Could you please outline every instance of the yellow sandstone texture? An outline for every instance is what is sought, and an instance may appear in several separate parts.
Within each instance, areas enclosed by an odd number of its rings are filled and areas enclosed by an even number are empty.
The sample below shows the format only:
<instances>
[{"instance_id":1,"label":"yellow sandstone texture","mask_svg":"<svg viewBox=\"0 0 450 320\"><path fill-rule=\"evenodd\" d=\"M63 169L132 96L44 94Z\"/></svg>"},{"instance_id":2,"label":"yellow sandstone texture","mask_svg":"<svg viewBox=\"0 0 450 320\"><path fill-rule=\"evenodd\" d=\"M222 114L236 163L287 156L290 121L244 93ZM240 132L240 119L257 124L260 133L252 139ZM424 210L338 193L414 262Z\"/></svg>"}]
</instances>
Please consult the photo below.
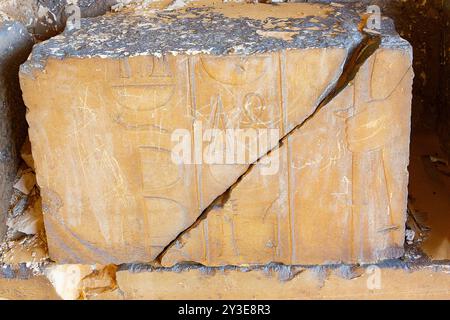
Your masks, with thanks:
<instances>
[{"instance_id":1,"label":"yellow sandstone texture","mask_svg":"<svg viewBox=\"0 0 450 320\"><path fill-rule=\"evenodd\" d=\"M212 7L203 3L175 10L145 12L129 10L97 18L83 19L79 30L68 31L36 46L28 62L22 66L20 76L24 99L28 108L27 119L38 181L43 199L44 218L50 255L57 263L116 264L160 260L164 266L192 260L206 265L257 264L274 261L289 264L311 264L337 262L371 262L402 256L407 191L411 87L411 47L389 28L381 31L379 48L360 66L351 59L369 36L359 30L361 16L347 7L304 4L259 5L231 4ZM210 129L218 129L219 137L228 129L272 130L279 136L273 143L262 143L258 136L248 135L244 147L259 145L244 161L228 161L220 156L225 147L212 137ZM174 151L174 134L178 132L189 133L185 140L191 148L191 162L181 161ZM224 160L212 163L203 160L203 149L214 146L212 154ZM239 140L229 155L239 157ZM259 165L250 165L260 157ZM343 91L334 90L341 83Z\"/></svg>"},{"instance_id":2,"label":"yellow sandstone texture","mask_svg":"<svg viewBox=\"0 0 450 320\"><path fill-rule=\"evenodd\" d=\"M252 268L210 267L188 267L173 269L150 268L149 266L134 266L129 269L116 270L113 266L62 265L49 265L44 268L45 277L39 274L21 278L3 278L0 272L0 299L43 299L47 300L64 299L104 300L181 299L191 300L198 299L379 299L448 299L450 295L450 277L448 265L430 264L421 266L412 266L400 265L396 267L378 266L354 267L346 265L336 266L303 267L272 265Z\"/></svg>"},{"instance_id":3,"label":"yellow sandstone texture","mask_svg":"<svg viewBox=\"0 0 450 320\"><path fill-rule=\"evenodd\" d=\"M292 279L280 279L280 272L284 271L256 270L247 271L237 270L218 270L209 274L205 273L198 269L178 272L141 272L119 271L116 277L118 286L120 290L98 295L96 299L185 299L189 300L202 299L341 299L446 299L450 298L450 275L444 270L437 272L431 268L427 268L410 271L399 269L368 267L357 270L347 279L343 277L342 270L312 269L297 270Z\"/></svg>"},{"instance_id":4,"label":"yellow sandstone texture","mask_svg":"<svg viewBox=\"0 0 450 320\"><path fill-rule=\"evenodd\" d=\"M200 224L183 235L165 254L162 261L164 265L172 265L178 262L193 261L208 265L264 264L273 261L289 264L315 264L347 262L370 262L401 256L404 233L405 211L408 178L406 169L408 162L410 105L412 78L409 53L390 49L379 49L361 68L354 81L303 127L293 132L279 149L279 154L281 165L277 175L263 175L257 166L246 175L232 191L228 200L223 207L215 207Z\"/></svg>"}]
</instances>

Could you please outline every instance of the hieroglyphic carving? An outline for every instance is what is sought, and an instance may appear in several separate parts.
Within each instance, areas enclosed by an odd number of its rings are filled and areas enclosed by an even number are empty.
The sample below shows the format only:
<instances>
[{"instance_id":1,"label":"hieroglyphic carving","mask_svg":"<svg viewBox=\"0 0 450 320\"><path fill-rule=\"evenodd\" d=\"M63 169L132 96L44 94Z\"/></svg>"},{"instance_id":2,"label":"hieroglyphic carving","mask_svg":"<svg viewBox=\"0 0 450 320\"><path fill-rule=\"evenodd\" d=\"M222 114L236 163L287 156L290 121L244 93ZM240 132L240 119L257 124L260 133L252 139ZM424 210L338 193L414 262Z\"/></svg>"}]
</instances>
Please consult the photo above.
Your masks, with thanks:
<instances>
[{"instance_id":1,"label":"hieroglyphic carving","mask_svg":"<svg viewBox=\"0 0 450 320\"><path fill-rule=\"evenodd\" d=\"M257 165L236 187L222 208L213 208L208 214L207 218L194 228L165 254L162 261L163 265L171 265L183 261L193 261L216 266L229 264L233 265L246 264L261 264L273 261L290 261L291 245L289 229L289 217L287 203L288 196L287 191L287 148L280 149L281 165L278 175L261 175L261 166Z\"/></svg>"},{"instance_id":2,"label":"hieroglyphic carving","mask_svg":"<svg viewBox=\"0 0 450 320\"><path fill-rule=\"evenodd\" d=\"M228 128L241 128L251 124L253 128L259 125L263 127L276 127L280 118L279 103L279 94L277 84L279 80L279 70L276 55L255 55L257 56L208 57L194 58L196 81L195 90L197 108L196 113L197 119L207 121L211 119L210 106L215 100L220 101L222 109L218 110L227 121ZM259 122L249 122L257 119Z\"/></svg>"},{"instance_id":3,"label":"hieroglyphic carving","mask_svg":"<svg viewBox=\"0 0 450 320\"><path fill-rule=\"evenodd\" d=\"M63 67L56 67L56 63L48 63L47 73L39 79L39 85L50 92L54 81L61 81L63 90L70 90L72 95L54 109L50 117L38 114L33 118L44 124L53 121L57 136L51 135L49 144L36 151L36 158L46 165L39 167L46 180L41 180L42 187L47 190L58 190L63 206L47 214L46 225L49 234L51 254L56 260L71 263L83 262L118 263L138 261L151 261L171 239L194 221L199 213L196 191L195 167L171 162L171 134L175 127L191 130L192 118L188 87L187 59L182 57L162 59L147 57L134 57L120 60L95 59L75 60ZM46 160L51 152L69 158L64 164L54 158ZM65 178L63 165L72 167L71 176ZM67 85L65 78L69 72L76 86ZM53 96L43 99L47 105L59 96ZM67 70L79 70L71 73ZM72 248L62 250L64 246Z\"/></svg>"},{"instance_id":4,"label":"hieroglyphic carving","mask_svg":"<svg viewBox=\"0 0 450 320\"><path fill-rule=\"evenodd\" d=\"M409 105L409 95L405 94L411 85L412 74L410 58L408 52L380 49L363 67L355 80L354 93L354 103L351 116L347 119L346 140L348 147L352 152L353 179L352 190L352 197L353 205L352 209L354 236L352 251L354 256L358 256L362 260L376 260L380 257L389 258L398 255L404 235L403 231L407 177L399 168L406 168L407 162L409 131L409 122L403 119L409 119L410 112ZM392 72L392 65L395 65L396 72Z\"/></svg>"},{"instance_id":5,"label":"hieroglyphic carving","mask_svg":"<svg viewBox=\"0 0 450 320\"><path fill-rule=\"evenodd\" d=\"M169 69L174 67L173 62L171 67L167 58L161 58L142 56L143 57L126 58L120 59L118 63L111 63L108 69L111 82L111 90L106 91L115 108L115 112L112 119L128 129L143 130L157 130L161 131L167 129L160 125L155 117L157 115L156 111L174 103L174 94L178 97L177 84Z\"/></svg>"},{"instance_id":6,"label":"hieroglyphic carving","mask_svg":"<svg viewBox=\"0 0 450 320\"><path fill-rule=\"evenodd\" d=\"M282 118L280 104L280 89L278 85L280 77L279 70L278 55L266 55L217 57L211 56L192 57L192 61L195 83L193 83L193 94L195 102L195 120L202 121L204 129L217 129L221 130L243 128L280 128ZM202 179L201 184L202 204L207 205L212 201L214 196L223 192L239 177L246 165L240 164L225 164L207 165L201 166ZM248 144L258 145L257 136ZM234 144L235 151L231 151L232 155L237 153L236 144ZM249 164L257 159L250 159ZM261 155L268 151L262 150Z\"/></svg>"},{"instance_id":7,"label":"hieroglyphic carving","mask_svg":"<svg viewBox=\"0 0 450 320\"><path fill-rule=\"evenodd\" d=\"M145 56L119 60L118 66L112 66L119 69L119 79L112 82L112 100L116 107L116 114L112 119L121 126L124 134L129 137L131 145L129 148L136 148L139 165L136 170L141 176L141 184L137 186L142 194L141 213L144 246L161 248L179 232L193 222L198 213L198 208L193 167L182 163L174 163L172 160L170 136L174 129L183 128L192 131L192 124L187 85L187 59L170 57L157 58ZM192 189L185 187L190 184Z\"/></svg>"},{"instance_id":8,"label":"hieroglyphic carving","mask_svg":"<svg viewBox=\"0 0 450 320\"><path fill-rule=\"evenodd\" d=\"M215 76L213 69L204 70L200 57L167 57L166 61L145 57L128 58L128 62L115 60L72 62L65 69L54 62L48 62L45 75L39 77L41 89L49 90L56 80L63 82L60 94L72 89L73 97L46 114L33 107L32 136L43 127L53 126L58 135L48 137L50 143L35 152L44 180L39 181L45 190L58 190L62 205L46 214L52 257L65 262L93 261L118 263L151 260L181 231L190 226L210 202L221 194L245 172L247 165L189 165L171 162L171 132L176 128L185 128L191 133L194 119L201 119L205 128L245 127L255 121L254 128L283 126L295 123L292 117L298 110L300 123L313 107L300 104L291 80L297 78L301 69L288 67L290 62L299 64L305 55L282 52L252 59L264 59L255 64L232 56L230 65L220 58L213 63L233 71ZM280 146L280 169L277 175L262 175L257 165L233 189L223 208L215 207L199 225L189 231L164 257L163 263L169 264L181 261L195 261L214 265L277 262L292 263L323 263L340 261L357 262L387 256L382 251L402 243L401 232L396 232L395 226L402 224L405 191L393 192L404 189L406 177L410 76L405 70L403 80L385 93L379 93L376 88L387 84L370 83L371 97L355 105L353 83ZM46 158L50 151L67 157L67 163L77 175L66 177L59 161ZM74 77L79 83L75 89L62 81L70 69L80 70ZM352 165L352 157L358 153L371 158L365 165ZM359 199L368 199L369 205L360 202L354 191L356 183L368 189ZM369 82L357 80L355 91L368 90ZM392 220L377 217L389 207ZM306 101L317 101L320 97L308 94ZM51 104L55 96L43 99L43 104ZM74 251L60 250L65 243ZM365 174L370 171L375 178L367 180ZM133 59L142 59L143 70ZM271 71L262 72L261 65L269 67ZM158 83L160 77L162 87L149 86ZM388 64L374 61L384 68ZM246 75L261 72L258 76Z\"/></svg>"},{"instance_id":9,"label":"hieroglyphic carving","mask_svg":"<svg viewBox=\"0 0 450 320\"><path fill-rule=\"evenodd\" d=\"M179 246L175 246L167 252L162 262L168 266L181 261L194 261L210 265L265 263L276 261L288 264L316 264L344 262L370 262L400 256L404 236L402 226L404 222L407 175L410 105L411 93L411 60L408 51L381 49L360 70L354 82L350 84L309 122L291 134L287 140L280 148L284 161L277 176L271 178L261 175L256 166L233 190L223 208L214 208L199 226L182 237ZM380 73L394 72L396 80L371 80L374 76L381 77ZM294 77L295 69L285 70L284 79ZM288 95L286 104L291 107L298 99ZM306 111L298 109L287 115L287 125L295 112ZM265 218L272 209L277 220ZM392 61L396 61L394 70L390 70ZM292 87L287 87L287 92L295 92ZM241 230L245 230L245 236L241 237ZM268 203L273 200L273 209ZM274 246L276 251L267 248Z\"/></svg>"}]
</instances>

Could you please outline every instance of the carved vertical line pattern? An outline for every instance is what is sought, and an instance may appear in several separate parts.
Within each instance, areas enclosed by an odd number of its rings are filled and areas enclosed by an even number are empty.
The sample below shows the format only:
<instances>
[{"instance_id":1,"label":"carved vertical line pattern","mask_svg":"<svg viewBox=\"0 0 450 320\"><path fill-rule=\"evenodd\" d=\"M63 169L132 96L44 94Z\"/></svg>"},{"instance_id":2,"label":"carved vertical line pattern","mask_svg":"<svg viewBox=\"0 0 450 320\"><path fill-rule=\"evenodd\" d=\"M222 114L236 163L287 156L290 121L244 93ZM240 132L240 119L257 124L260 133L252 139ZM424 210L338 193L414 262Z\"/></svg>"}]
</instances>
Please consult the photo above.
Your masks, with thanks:
<instances>
[{"instance_id":1,"label":"carved vertical line pattern","mask_svg":"<svg viewBox=\"0 0 450 320\"><path fill-rule=\"evenodd\" d=\"M355 196L355 183L354 179L355 173L355 158L353 152L351 152L351 178L349 179L351 182L351 211L349 225L350 229L348 235L349 235L350 255L350 262L355 258L355 250L356 252L355 243L355 225L354 227L355 204L354 200ZM352 90L352 115L354 114L355 109L356 97L355 99L357 89L356 88L356 79L355 79Z\"/></svg>"},{"instance_id":2,"label":"carved vertical line pattern","mask_svg":"<svg viewBox=\"0 0 450 320\"><path fill-rule=\"evenodd\" d=\"M194 124L197 119L196 101L195 92L195 74L193 69L194 62L191 60L195 59L192 57L188 57L187 66L188 91L189 96L190 94L191 110L192 122L191 131L191 161L195 159L192 158L194 156L195 148L195 144L194 137L195 139L194 130ZM201 205L202 201L201 196L201 172L198 166L194 161L194 168L196 180L196 185L197 203L198 209L201 209Z\"/></svg>"},{"instance_id":3,"label":"carved vertical line pattern","mask_svg":"<svg viewBox=\"0 0 450 320\"><path fill-rule=\"evenodd\" d=\"M187 71L188 89L188 93L190 96L192 121L191 140L191 160L192 162L195 152L195 143L194 124L197 119L197 110L195 90L195 66L194 57L187 57ZM203 201L202 196L202 177L201 164L195 164L194 160L194 176L196 180L195 184L196 188L197 207L200 213L202 211L202 205ZM209 261L209 250L208 231L208 227L206 222L203 226L202 232L204 240L204 250L203 254L206 261Z\"/></svg>"},{"instance_id":4,"label":"carved vertical line pattern","mask_svg":"<svg viewBox=\"0 0 450 320\"><path fill-rule=\"evenodd\" d=\"M286 145L287 149L287 185L288 189L287 196L288 211L289 221L289 249L291 252L291 263L295 263L296 259L295 234L295 223L294 216L292 210L292 199L291 192L293 189L291 185L291 152L290 139L288 136ZM285 135L284 128L288 127L287 126L287 115L286 88L287 83L286 80L286 53L284 50L279 53L280 87L280 93L281 115L282 132L283 136Z\"/></svg>"}]
</instances>

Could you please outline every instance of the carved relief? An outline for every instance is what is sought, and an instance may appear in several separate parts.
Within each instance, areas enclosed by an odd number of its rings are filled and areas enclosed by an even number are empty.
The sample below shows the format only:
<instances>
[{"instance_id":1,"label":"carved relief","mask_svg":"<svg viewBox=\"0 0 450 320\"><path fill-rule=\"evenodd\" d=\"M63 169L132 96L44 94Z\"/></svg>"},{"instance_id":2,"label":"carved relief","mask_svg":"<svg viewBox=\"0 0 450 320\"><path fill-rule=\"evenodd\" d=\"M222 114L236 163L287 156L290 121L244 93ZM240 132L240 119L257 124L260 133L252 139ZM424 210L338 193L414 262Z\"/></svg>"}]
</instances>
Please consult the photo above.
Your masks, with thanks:
<instances>
[{"instance_id":1,"label":"carved relief","mask_svg":"<svg viewBox=\"0 0 450 320\"><path fill-rule=\"evenodd\" d=\"M353 177L353 212L354 222L359 230L355 235L353 251L359 251L360 259L375 260L380 255L396 246L398 251L403 238L402 227L403 221L402 217L405 211L404 200L395 195L406 193L407 180L404 174L397 168L407 166L407 160L405 156L395 159L398 153L408 154L408 150L404 150L404 146L408 146L409 123L403 119L409 119L410 114L408 97L404 93L411 85L412 74L410 58L408 52L382 49L362 67L355 81L355 95L352 115L347 119L346 136L347 147L352 151Z\"/></svg>"},{"instance_id":2,"label":"carved relief","mask_svg":"<svg viewBox=\"0 0 450 320\"><path fill-rule=\"evenodd\" d=\"M299 35L289 40L258 35L258 43L235 43L252 52L262 49L265 53L242 56L231 54L213 55L235 45L229 43L209 48L198 42L200 33L190 38L190 31L171 14L175 25L160 25L171 32L181 26L183 40L180 46L148 24L147 31L159 38L150 46L137 46L130 37L120 37L115 45L125 44L132 57L116 59L123 51L112 52L110 44L101 36L91 47L89 37L73 39L76 43L68 44L58 39L36 48L36 54L25 65L21 74L24 96L30 109L28 115L38 178L47 205L45 220L52 260L64 263L117 264L152 261L181 231L188 230L163 257L162 263L168 265L183 261L191 261L214 265L280 262L287 264L318 264L340 262L363 262L390 257L388 251L403 243L404 207L406 196L411 78L409 48L379 51L376 56L342 92L298 130L289 132L310 115L334 85L352 48L357 44L359 33L352 25L336 25L336 37L320 40L320 30L307 30L316 39L302 39L302 21L296 20ZM171 134L176 129L185 129L193 135L196 121L201 121L204 129L280 129L279 137L290 134L279 146L279 155L258 149L258 155L266 159L279 156L279 171L273 175L261 175L263 167L256 165L247 172L248 164L203 165L174 164L171 158ZM190 228L202 212L232 185L230 190L204 219ZM190 48L199 46L212 53L188 55ZM194 14L192 26L203 23L202 9ZM252 27L242 34L254 40ZM167 56L160 58L153 56L157 52L166 52ZM233 23L232 17L223 17L226 23ZM401 43L394 36L389 44ZM172 18L164 14L163 20L170 22ZM323 47L303 48L320 43ZM280 10L280 18L289 14ZM243 17L237 20L244 23L249 21ZM100 28L109 38L113 35Z\"/></svg>"},{"instance_id":3,"label":"carved relief","mask_svg":"<svg viewBox=\"0 0 450 320\"><path fill-rule=\"evenodd\" d=\"M145 199L146 213L143 218L147 221L142 231L148 234L149 240L149 246L163 247L173 239L179 232L185 228L190 219L185 207L179 203L179 202L169 198L163 198L148 196Z\"/></svg>"},{"instance_id":4,"label":"carved relief","mask_svg":"<svg viewBox=\"0 0 450 320\"><path fill-rule=\"evenodd\" d=\"M139 149L142 174L142 189L144 194L150 194L153 190L173 187L184 177L184 166L173 163L171 157L171 151L163 148L141 146ZM158 176L158 180L154 178Z\"/></svg>"},{"instance_id":5,"label":"carved relief","mask_svg":"<svg viewBox=\"0 0 450 320\"><path fill-rule=\"evenodd\" d=\"M195 171L193 166L172 162L171 145L171 134L174 129L183 128L192 131L192 122L190 102L188 94L188 84L187 59L171 57L159 58L142 56L107 62L107 71L110 75L109 88L104 89L106 104L113 107L112 122L116 141L124 141L115 146L115 151L119 156L119 164L127 169L125 173L136 195L140 195L136 211L125 219L132 220L126 226L132 227L131 243L147 257L155 257L167 242L194 221L198 214Z\"/></svg>"},{"instance_id":6,"label":"carved relief","mask_svg":"<svg viewBox=\"0 0 450 320\"><path fill-rule=\"evenodd\" d=\"M216 57L212 56L192 57L193 80L192 89L193 100L195 104L195 120L202 121L204 129L239 129L278 128L282 129L280 121L282 119L280 103L280 91L279 84L280 80L278 54L268 55ZM249 163L256 159L250 159L248 148L258 147L258 137L254 136L245 142L247 164L233 164L203 165L201 169L202 173L202 198L205 205L212 201L212 194L219 194L226 190L240 175ZM231 153L237 163L238 142L234 137L226 136L221 139L235 139L230 143L233 149ZM263 150L262 155L269 150Z\"/></svg>"},{"instance_id":7,"label":"carved relief","mask_svg":"<svg viewBox=\"0 0 450 320\"><path fill-rule=\"evenodd\" d=\"M157 130L158 128L155 117L160 109L176 102L174 98L179 98L178 94L177 84L173 76L172 69L176 67L173 59L142 56L143 57L124 58L119 60L118 63L113 62L108 65L108 71L111 82L111 90L105 90L109 94L110 101L113 101L115 109L113 116L114 121L128 129L137 130Z\"/></svg>"},{"instance_id":8,"label":"carved relief","mask_svg":"<svg viewBox=\"0 0 450 320\"><path fill-rule=\"evenodd\" d=\"M258 56L210 57L194 58L196 82L194 94L197 108L196 113L197 119L211 119L210 106L220 103L220 116L226 119L227 128L239 128L250 125L250 120L257 119L256 124L261 123L264 127L276 124L280 117L279 110L279 93L276 85L279 80L278 65L275 55L260 55Z\"/></svg>"},{"instance_id":9,"label":"carved relief","mask_svg":"<svg viewBox=\"0 0 450 320\"><path fill-rule=\"evenodd\" d=\"M301 128L293 132L280 148L283 163L277 176L270 178L261 175L257 167L253 168L231 192L230 197L223 207L213 209L196 229L188 232L181 240L183 244L168 251L162 262L168 266L186 259L210 265L250 263L267 263L273 261L297 264L316 264L346 262L370 262L397 256L403 241L404 208L407 182L406 170L408 159L408 152L411 75L409 52L398 53L394 50L382 49L361 68L354 82L345 89ZM374 74L381 78L379 67L387 74L391 53L396 64L396 81L382 79L372 83ZM296 71L286 70L285 79L290 79ZM295 92L292 83L286 83L289 92ZM296 100L291 97L286 103L291 106ZM198 252L207 252L204 256Z\"/></svg>"}]
</instances>

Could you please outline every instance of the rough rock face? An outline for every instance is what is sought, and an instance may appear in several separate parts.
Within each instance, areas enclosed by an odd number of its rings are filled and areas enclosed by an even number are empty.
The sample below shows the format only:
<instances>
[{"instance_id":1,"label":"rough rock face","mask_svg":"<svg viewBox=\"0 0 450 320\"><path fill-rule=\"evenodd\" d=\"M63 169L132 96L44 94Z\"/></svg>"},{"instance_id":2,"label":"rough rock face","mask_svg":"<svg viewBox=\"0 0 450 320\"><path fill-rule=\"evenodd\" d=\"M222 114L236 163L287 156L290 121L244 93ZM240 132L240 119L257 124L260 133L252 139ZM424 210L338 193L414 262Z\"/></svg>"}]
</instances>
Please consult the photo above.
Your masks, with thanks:
<instances>
[{"instance_id":1,"label":"rough rock face","mask_svg":"<svg viewBox=\"0 0 450 320\"><path fill-rule=\"evenodd\" d=\"M29 32L35 37L40 40L44 40L56 35L61 32L64 28L68 19L79 13L80 17L94 17L105 13L114 5L119 1L115 0L24 0L3 0L0 4L0 11L8 15L15 20L19 21L26 26ZM74 5L79 8L74 10Z\"/></svg>"},{"instance_id":2,"label":"rough rock face","mask_svg":"<svg viewBox=\"0 0 450 320\"><path fill-rule=\"evenodd\" d=\"M82 20L81 29L63 34L36 46L30 59L21 68L21 84L29 111L27 115L38 181L43 199L44 216L51 258L59 263L121 263L161 259L164 264L192 261L215 265L278 262L295 264L374 261L401 256L404 233L412 73L410 45L393 33L390 20L384 20L380 48L373 54L375 38L360 31L361 15L342 5L283 4L275 5L217 4L193 4L178 10L125 11L118 14ZM244 150L256 144L259 148L242 162L208 163L175 161L173 133L181 129L189 135L187 140L193 154L198 155L196 147L213 147L212 155L225 150L208 129L218 129L219 135L229 129L271 129L279 135L273 143L262 143L259 136L247 136ZM272 164L277 164L275 172L263 171Z\"/></svg>"},{"instance_id":3,"label":"rough rock face","mask_svg":"<svg viewBox=\"0 0 450 320\"><path fill-rule=\"evenodd\" d=\"M25 107L22 101L18 78L18 73L20 64L25 61L31 49L32 43L31 38L23 25L17 22L9 21L2 21L0 18L0 239L3 237L5 229L5 219L9 205L13 189L12 188L17 171L20 157L19 151L26 135Z\"/></svg>"}]
</instances>

